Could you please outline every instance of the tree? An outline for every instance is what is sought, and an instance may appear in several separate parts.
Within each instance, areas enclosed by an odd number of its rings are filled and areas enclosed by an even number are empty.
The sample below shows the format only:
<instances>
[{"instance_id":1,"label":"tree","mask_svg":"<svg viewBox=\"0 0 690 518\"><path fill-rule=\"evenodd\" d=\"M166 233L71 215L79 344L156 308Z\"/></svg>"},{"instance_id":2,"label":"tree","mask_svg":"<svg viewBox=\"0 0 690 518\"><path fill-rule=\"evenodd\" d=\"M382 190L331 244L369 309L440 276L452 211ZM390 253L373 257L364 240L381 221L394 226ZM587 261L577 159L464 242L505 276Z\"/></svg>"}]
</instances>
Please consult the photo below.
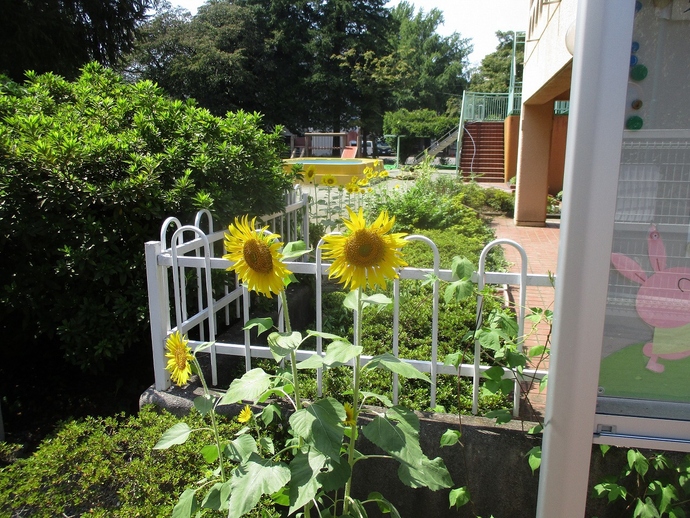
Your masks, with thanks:
<instances>
[{"instance_id":1,"label":"tree","mask_svg":"<svg viewBox=\"0 0 690 518\"><path fill-rule=\"evenodd\" d=\"M123 53L131 50L137 26L145 20L147 10L153 6L154 0L4 0L0 20L0 70L16 81L22 81L25 71L30 70L40 73L51 71L69 78L75 78L81 66L91 61L95 61L107 66L116 64Z\"/></svg>"},{"instance_id":2,"label":"tree","mask_svg":"<svg viewBox=\"0 0 690 518\"><path fill-rule=\"evenodd\" d=\"M362 115L363 101L371 103L371 98L363 88L364 84L357 81L353 74L357 62L361 62L366 54L371 59L384 56L391 50L388 42L393 25L389 10L385 8L386 0L321 0L316 2L315 17L315 24L311 32L310 50L314 56L308 86L312 92L311 98L315 108L312 114L315 125L336 131L362 124Z\"/></svg>"},{"instance_id":3,"label":"tree","mask_svg":"<svg viewBox=\"0 0 690 518\"><path fill-rule=\"evenodd\" d=\"M202 106L219 115L239 108L264 113L264 123L269 126L283 124L294 130L308 126L312 103L302 101L310 92L305 85L309 75L310 57L307 53L309 33L313 18L307 0L300 2L248 0L232 1L212 1L202 6L196 16L164 4L155 17L141 28L141 36L128 60L126 72L134 78L153 80L175 97L182 99L194 98Z\"/></svg>"},{"instance_id":4,"label":"tree","mask_svg":"<svg viewBox=\"0 0 690 518\"><path fill-rule=\"evenodd\" d=\"M513 43L515 36L514 32L509 32L497 31L496 35L499 41L496 51L484 57L478 70L472 75L470 83L469 90L478 92L495 93L509 92L513 48ZM524 45L518 45L516 48L516 82L522 82L522 75L524 59Z\"/></svg>"},{"instance_id":5,"label":"tree","mask_svg":"<svg viewBox=\"0 0 690 518\"><path fill-rule=\"evenodd\" d=\"M472 47L468 39L463 39L457 32L445 38L436 33L437 29L443 22L443 13L435 8L426 13L421 9L416 13L413 5L403 0L392 11L392 15L399 25L399 32L393 36L393 44L401 59L405 60L413 72L402 87L393 94L395 108L405 108L411 110L426 108L442 114L445 110L448 97L461 95L467 85L467 75L468 57Z\"/></svg>"}]
</instances>

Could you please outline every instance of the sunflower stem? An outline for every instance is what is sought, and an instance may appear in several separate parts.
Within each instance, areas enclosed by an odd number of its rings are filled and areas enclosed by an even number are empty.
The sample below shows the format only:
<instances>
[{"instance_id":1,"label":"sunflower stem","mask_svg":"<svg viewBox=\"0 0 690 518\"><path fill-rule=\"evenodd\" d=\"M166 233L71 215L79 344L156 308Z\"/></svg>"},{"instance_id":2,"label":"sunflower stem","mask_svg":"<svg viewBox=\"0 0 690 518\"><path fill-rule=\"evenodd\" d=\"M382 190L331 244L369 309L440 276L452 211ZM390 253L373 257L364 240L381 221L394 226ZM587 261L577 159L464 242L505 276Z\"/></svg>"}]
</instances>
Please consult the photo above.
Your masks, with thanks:
<instances>
[{"instance_id":1,"label":"sunflower stem","mask_svg":"<svg viewBox=\"0 0 690 518\"><path fill-rule=\"evenodd\" d=\"M346 484L345 489L343 508L343 514L347 515L349 510L350 502L350 497L353 475L353 470L355 462L355 445L357 434L357 424L359 401L360 369L360 355L356 355L353 371L353 402L352 407L353 415L353 419L350 425L350 440L348 446L348 463L351 469L350 476ZM362 292L361 288L357 288L357 310L355 314L355 320L354 345L358 347L361 343L362 321L363 304L362 299Z\"/></svg>"},{"instance_id":2,"label":"sunflower stem","mask_svg":"<svg viewBox=\"0 0 690 518\"><path fill-rule=\"evenodd\" d=\"M297 378L296 355L295 350L294 349L290 351L290 359L295 398L295 404L297 411L302 407L299 389L298 376ZM292 333L291 323L290 321L288 304L285 290L280 291L280 297L282 305L286 331L288 334Z\"/></svg>"},{"instance_id":3,"label":"sunflower stem","mask_svg":"<svg viewBox=\"0 0 690 518\"><path fill-rule=\"evenodd\" d=\"M212 428L218 452L218 458L221 480L224 484L226 480L223 462L223 450L221 446L221 442L215 417L215 407L209 411ZM192 358L200 379L203 389L205 397L211 398L210 392L207 385L200 365L195 354Z\"/></svg>"}]
</instances>

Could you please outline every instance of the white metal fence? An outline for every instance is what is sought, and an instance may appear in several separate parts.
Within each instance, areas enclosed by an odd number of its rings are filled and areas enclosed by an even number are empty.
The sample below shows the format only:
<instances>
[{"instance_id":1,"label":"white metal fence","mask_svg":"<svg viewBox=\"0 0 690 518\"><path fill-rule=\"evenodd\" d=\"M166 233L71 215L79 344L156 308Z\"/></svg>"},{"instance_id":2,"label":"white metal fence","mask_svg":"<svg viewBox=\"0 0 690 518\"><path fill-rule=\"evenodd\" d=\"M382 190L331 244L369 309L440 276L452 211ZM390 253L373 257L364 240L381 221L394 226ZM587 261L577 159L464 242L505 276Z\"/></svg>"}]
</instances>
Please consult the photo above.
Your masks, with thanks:
<instances>
[{"instance_id":1,"label":"white metal fence","mask_svg":"<svg viewBox=\"0 0 690 518\"><path fill-rule=\"evenodd\" d=\"M189 344L193 349L204 343L216 341L207 351L210 356L212 384L217 385L217 354L245 357L245 370L252 369L252 358L271 358L270 348L253 342L249 331L244 332L243 343L229 343L217 342L217 320L224 317L229 323L231 307L245 324L250 318L250 298L247 289L239 284L225 285L222 296L213 299L212 275L214 271L224 271L232 264L221 257L224 229L214 231L210 213L201 210L193 225L181 225L176 218L169 218L163 224L160 241L147 242L145 246L150 319L156 391L170 388L170 378L165 368L165 342L169 334L177 330L184 334L197 329L200 340L190 340ZM479 342L475 345L474 364L463 364L458 368L444 364L438 355L439 281L452 281L452 271L439 269L439 253L434 243L424 236L410 235L405 239L423 242L434 251L434 268L428 269L407 267L399 270L400 278L393 282L393 337L390 352L399 358L400 284L408 280L425 280L431 272L439 279L433 283L431 341L431 358L423 361L400 358L431 377L430 408L436 406L436 380L440 374L459 375L473 379L473 413L477 413L480 375L491 366L480 364ZM521 246L513 241L502 239L489 243L482 252L478 271L472 278L482 288L485 284L519 286L518 314L519 334L523 335L526 286L552 286L548 275L527 274L527 258ZM308 198L297 190L289 196L286 212L272 215L261 219L282 235L284 242L303 238L308 244ZM329 264L322 261L320 249L316 246L315 262L287 262L292 273L314 275L316 291L316 331L322 331L323 321L322 303L324 275L328 275ZM486 256L491 248L500 245L514 246L521 252L521 273L485 272ZM524 378L541 379L547 371L524 369ZM520 384L516 378L514 395L515 413L519 408ZM393 402L397 403L399 395L398 378L393 374ZM297 359L301 361L312 355L315 351L297 350ZM187 286L184 281L190 271L196 272L194 286ZM317 389L320 396L322 388L322 372L317 371ZM316 337L316 353L323 354L322 338ZM199 228L205 215L208 232ZM190 291L197 291L194 300L189 300ZM371 359L362 355L361 362ZM514 376L506 370L506 377Z\"/></svg>"}]
</instances>

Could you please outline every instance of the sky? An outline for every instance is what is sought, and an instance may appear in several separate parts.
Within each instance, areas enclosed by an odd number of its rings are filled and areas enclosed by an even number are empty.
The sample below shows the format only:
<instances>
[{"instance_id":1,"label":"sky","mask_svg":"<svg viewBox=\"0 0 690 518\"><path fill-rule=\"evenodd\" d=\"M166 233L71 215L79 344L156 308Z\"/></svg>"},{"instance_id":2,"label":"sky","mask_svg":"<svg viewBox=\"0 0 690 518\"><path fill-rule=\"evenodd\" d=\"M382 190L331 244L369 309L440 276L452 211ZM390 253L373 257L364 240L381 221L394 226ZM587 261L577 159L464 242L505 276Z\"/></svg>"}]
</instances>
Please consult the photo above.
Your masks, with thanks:
<instances>
[{"instance_id":1,"label":"sky","mask_svg":"<svg viewBox=\"0 0 690 518\"><path fill-rule=\"evenodd\" d=\"M478 66L485 55L494 51L498 43L494 33L498 30L507 31L525 31L528 23L529 9L529 0L408 0L417 10L422 9L425 13L436 7L443 12L445 23L438 29L438 33L445 37L457 31L463 38L470 38L474 47L474 52L468 57L472 66ZM171 0L171 2L184 8L195 14L198 7L203 4L206 0ZM390 0L386 5L391 8L398 4L400 0Z\"/></svg>"}]
</instances>

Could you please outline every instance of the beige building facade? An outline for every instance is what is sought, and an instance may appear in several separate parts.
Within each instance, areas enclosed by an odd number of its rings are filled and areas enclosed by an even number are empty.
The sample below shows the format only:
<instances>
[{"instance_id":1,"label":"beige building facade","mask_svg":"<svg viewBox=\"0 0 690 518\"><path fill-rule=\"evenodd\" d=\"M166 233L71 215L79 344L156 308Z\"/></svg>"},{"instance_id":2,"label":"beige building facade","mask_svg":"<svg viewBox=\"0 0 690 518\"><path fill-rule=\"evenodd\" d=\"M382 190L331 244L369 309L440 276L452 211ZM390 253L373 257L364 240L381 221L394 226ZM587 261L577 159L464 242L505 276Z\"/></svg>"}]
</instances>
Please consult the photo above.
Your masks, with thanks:
<instances>
[{"instance_id":1,"label":"beige building facade","mask_svg":"<svg viewBox=\"0 0 690 518\"><path fill-rule=\"evenodd\" d=\"M572 46L577 0L531 0L529 24L526 36L521 115L517 163L515 224L525 226L545 226L548 194L556 194L562 187L567 120L553 112L555 101L569 100L572 68Z\"/></svg>"}]
</instances>

